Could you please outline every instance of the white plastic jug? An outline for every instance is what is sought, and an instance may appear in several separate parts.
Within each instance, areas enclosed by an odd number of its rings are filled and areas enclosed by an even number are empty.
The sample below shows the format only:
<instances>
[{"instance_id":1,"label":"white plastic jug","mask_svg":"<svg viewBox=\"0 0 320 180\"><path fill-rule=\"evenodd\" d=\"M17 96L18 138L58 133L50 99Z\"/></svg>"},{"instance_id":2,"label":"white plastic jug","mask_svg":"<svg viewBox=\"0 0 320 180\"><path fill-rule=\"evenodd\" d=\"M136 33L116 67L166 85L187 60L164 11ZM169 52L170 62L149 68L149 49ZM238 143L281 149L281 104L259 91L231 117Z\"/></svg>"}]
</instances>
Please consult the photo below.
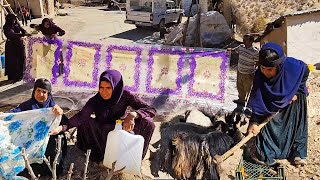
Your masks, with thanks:
<instances>
[{"instance_id":1,"label":"white plastic jug","mask_svg":"<svg viewBox=\"0 0 320 180\"><path fill-rule=\"evenodd\" d=\"M122 121L117 119L115 129L108 134L103 163L104 166L111 169L112 167L112 162L116 161L115 171L120 169L126 166L123 172L136 175L140 175L141 166L143 149L144 143L144 138L140 135L135 135L128 132L122 130Z\"/></svg>"}]
</instances>

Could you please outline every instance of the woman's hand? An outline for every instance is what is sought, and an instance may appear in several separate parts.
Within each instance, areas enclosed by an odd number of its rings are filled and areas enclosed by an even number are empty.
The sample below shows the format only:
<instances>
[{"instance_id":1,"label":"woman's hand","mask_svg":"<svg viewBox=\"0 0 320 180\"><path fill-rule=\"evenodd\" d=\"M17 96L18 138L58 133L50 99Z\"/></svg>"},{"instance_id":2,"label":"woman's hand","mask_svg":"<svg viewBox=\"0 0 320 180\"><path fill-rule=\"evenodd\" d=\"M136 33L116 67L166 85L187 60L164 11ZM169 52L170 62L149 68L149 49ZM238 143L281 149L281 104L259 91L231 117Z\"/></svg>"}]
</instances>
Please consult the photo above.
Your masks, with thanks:
<instances>
[{"instance_id":1,"label":"woman's hand","mask_svg":"<svg viewBox=\"0 0 320 180\"><path fill-rule=\"evenodd\" d=\"M294 95L294 96L290 102L291 105L293 102L297 100L297 95Z\"/></svg>"},{"instance_id":2,"label":"woman's hand","mask_svg":"<svg viewBox=\"0 0 320 180\"><path fill-rule=\"evenodd\" d=\"M25 38L27 37L24 36L20 37L21 42L22 41L25 41L27 39Z\"/></svg>"},{"instance_id":3,"label":"woman's hand","mask_svg":"<svg viewBox=\"0 0 320 180\"><path fill-rule=\"evenodd\" d=\"M133 131L135 124L135 119L138 118L139 115L135 112L130 112L126 117L123 122L123 129L128 132Z\"/></svg>"},{"instance_id":4,"label":"woman's hand","mask_svg":"<svg viewBox=\"0 0 320 180\"><path fill-rule=\"evenodd\" d=\"M53 130L49 132L49 135L56 135L60 133L61 132L63 132L67 130L67 126L65 125L61 125L59 126Z\"/></svg>"},{"instance_id":5,"label":"woman's hand","mask_svg":"<svg viewBox=\"0 0 320 180\"><path fill-rule=\"evenodd\" d=\"M233 49L231 48L227 48L227 54L229 57L232 53Z\"/></svg>"},{"instance_id":6,"label":"woman's hand","mask_svg":"<svg viewBox=\"0 0 320 180\"><path fill-rule=\"evenodd\" d=\"M56 104L52 109L52 110L56 116L62 115L63 114L63 110Z\"/></svg>"},{"instance_id":7,"label":"woman's hand","mask_svg":"<svg viewBox=\"0 0 320 180\"><path fill-rule=\"evenodd\" d=\"M54 34L50 35L50 38L53 39L57 38L57 34Z\"/></svg>"},{"instance_id":8,"label":"woman's hand","mask_svg":"<svg viewBox=\"0 0 320 180\"><path fill-rule=\"evenodd\" d=\"M39 25L35 25L34 28L36 31L40 31L40 26ZM32 29L31 25L30 26Z\"/></svg>"},{"instance_id":9,"label":"woman's hand","mask_svg":"<svg viewBox=\"0 0 320 180\"><path fill-rule=\"evenodd\" d=\"M257 124L253 123L251 124L250 124L247 131L249 132L247 133L253 133L254 136L258 136L257 135L260 131Z\"/></svg>"}]
</instances>

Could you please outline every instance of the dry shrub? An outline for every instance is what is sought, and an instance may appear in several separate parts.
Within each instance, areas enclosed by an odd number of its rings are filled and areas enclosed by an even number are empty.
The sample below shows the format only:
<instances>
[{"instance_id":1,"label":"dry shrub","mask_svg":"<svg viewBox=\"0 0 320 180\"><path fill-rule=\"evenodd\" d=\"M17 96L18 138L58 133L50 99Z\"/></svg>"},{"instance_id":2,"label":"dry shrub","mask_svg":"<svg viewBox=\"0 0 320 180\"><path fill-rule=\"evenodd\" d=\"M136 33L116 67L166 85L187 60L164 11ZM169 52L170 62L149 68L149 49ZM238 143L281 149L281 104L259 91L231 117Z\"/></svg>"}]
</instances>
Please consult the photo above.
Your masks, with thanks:
<instances>
[{"instance_id":1,"label":"dry shrub","mask_svg":"<svg viewBox=\"0 0 320 180\"><path fill-rule=\"evenodd\" d=\"M288 6L292 7L290 8L295 8L295 7L299 8L294 1L292 1L288 3Z\"/></svg>"},{"instance_id":2,"label":"dry shrub","mask_svg":"<svg viewBox=\"0 0 320 180\"><path fill-rule=\"evenodd\" d=\"M290 13L294 12L298 10L304 10L316 8L320 8L320 0L231 0L231 5L235 12L235 17L236 15L238 21L237 24L239 28L237 31L243 33L249 33L242 30L247 29L257 31L263 30L264 24L263 20L255 17L263 17L269 21L273 21L286 13Z\"/></svg>"},{"instance_id":3,"label":"dry shrub","mask_svg":"<svg viewBox=\"0 0 320 180\"><path fill-rule=\"evenodd\" d=\"M254 22L252 27L251 32L259 32L264 31L264 30L266 26L266 21L264 17L258 17Z\"/></svg>"}]
</instances>

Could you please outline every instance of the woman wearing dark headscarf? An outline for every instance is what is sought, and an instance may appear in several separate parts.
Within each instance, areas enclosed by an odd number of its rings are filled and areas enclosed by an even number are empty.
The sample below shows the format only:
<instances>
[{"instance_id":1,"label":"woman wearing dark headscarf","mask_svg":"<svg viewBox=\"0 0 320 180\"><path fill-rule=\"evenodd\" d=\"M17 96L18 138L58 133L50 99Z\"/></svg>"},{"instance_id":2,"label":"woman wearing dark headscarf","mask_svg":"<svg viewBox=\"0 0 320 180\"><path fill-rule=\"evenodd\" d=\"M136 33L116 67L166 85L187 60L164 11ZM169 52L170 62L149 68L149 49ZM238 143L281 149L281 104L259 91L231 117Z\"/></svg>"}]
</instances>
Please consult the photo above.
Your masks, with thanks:
<instances>
[{"instance_id":1,"label":"woman wearing dark headscarf","mask_svg":"<svg viewBox=\"0 0 320 180\"><path fill-rule=\"evenodd\" d=\"M52 88L50 83L47 79L41 78L35 82L33 90L31 99L27 101L22 103L17 107L8 111L12 113L19 112L36 109L47 108L52 107L53 112L57 115L62 115L62 119L60 124L62 125L66 124L68 120L64 114L63 116L63 111L53 100L51 93ZM46 157L50 157L51 165L52 165L56 152L56 143L55 139L59 136L57 135L51 135L49 140L45 154ZM67 145L66 138L63 132L58 134L63 136L61 149L62 151L62 155L59 160L58 159L59 164L57 168L57 174L60 175L63 171L63 160L66 155ZM41 164L36 164L38 163L31 164L33 170L35 174L39 174L43 176L46 175L51 175L51 172L46 164L44 162Z\"/></svg>"},{"instance_id":2,"label":"woman wearing dark headscarf","mask_svg":"<svg viewBox=\"0 0 320 180\"><path fill-rule=\"evenodd\" d=\"M41 21L43 22L37 26L35 26L35 29L42 32L43 35L50 39L52 39L56 38L57 34L59 36L63 36L65 33L65 31L58 26L51 20L49 18L45 18Z\"/></svg>"},{"instance_id":3,"label":"woman wearing dark headscarf","mask_svg":"<svg viewBox=\"0 0 320 180\"><path fill-rule=\"evenodd\" d=\"M5 46L5 55L6 59L5 64L5 75L9 76L8 77L8 80L14 80L16 81L22 79L23 75L25 59L25 48L22 37L29 35L17 22L16 16L13 14L8 14L6 17L6 21L4 27L3 25L3 30L5 35L7 38Z\"/></svg>"},{"instance_id":4,"label":"woman wearing dark headscarf","mask_svg":"<svg viewBox=\"0 0 320 180\"><path fill-rule=\"evenodd\" d=\"M77 144L78 148L86 152L87 149L91 149L91 159L96 162L101 162L104 157L107 136L110 131L114 130L115 126L116 120L123 119L123 129L129 132L133 130L135 134L143 136L145 141L144 145L143 156L144 157L147 151L155 126L153 122L153 118L156 114L156 110L148 105L144 102L133 95L130 92L123 89L123 84L122 75L117 70L107 70L101 74L99 84L99 92L86 103L82 110L68 121L67 125L58 127L54 132L55 133L74 127L78 127L77 136ZM129 106L135 110L126 114L127 107Z\"/></svg>"},{"instance_id":5,"label":"woman wearing dark headscarf","mask_svg":"<svg viewBox=\"0 0 320 180\"><path fill-rule=\"evenodd\" d=\"M55 39L57 35L60 36L61 36L65 35L65 31L58 26L51 20L48 18L44 18L42 21L42 23L34 27L37 31L41 31L42 33L46 38L46 42L50 44L54 44L55 42L56 41L52 41ZM59 59L58 64L59 62L59 72L58 70L59 75L63 74L64 72L64 62L62 53L61 52Z\"/></svg>"},{"instance_id":6,"label":"woman wearing dark headscarf","mask_svg":"<svg viewBox=\"0 0 320 180\"><path fill-rule=\"evenodd\" d=\"M260 66L256 73L251 94L248 105L252 110L252 115L248 132L252 132L254 135L258 135L255 142L256 151L253 155L253 159L270 165L275 163L275 159L292 159L296 165L302 165L306 164L307 150L307 125L307 105L306 98L308 94L306 87L306 83L309 73L309 69L305 63L292 57L286 57L280 45L273 43L265 43L259 53L259 62ZM258 134L257 125L263 121L268 116L279 111L279 113L273 117L271 121L262 129L260 134Z\"/></svg>"}]
</instances>

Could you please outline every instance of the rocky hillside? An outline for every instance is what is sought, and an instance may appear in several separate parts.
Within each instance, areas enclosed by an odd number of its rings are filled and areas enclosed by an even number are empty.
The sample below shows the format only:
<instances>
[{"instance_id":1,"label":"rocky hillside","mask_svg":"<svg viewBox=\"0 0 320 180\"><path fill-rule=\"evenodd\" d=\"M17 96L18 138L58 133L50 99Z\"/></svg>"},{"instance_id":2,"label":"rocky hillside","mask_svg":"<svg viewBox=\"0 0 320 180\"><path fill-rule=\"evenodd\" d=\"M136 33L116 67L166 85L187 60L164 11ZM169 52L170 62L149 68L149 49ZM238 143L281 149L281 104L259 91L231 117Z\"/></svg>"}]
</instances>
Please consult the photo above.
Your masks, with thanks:
<instances>
[{"instance_id":1,"label":"rocky hillside","mask_svg":"<svg viewBox=\"0 0 320 180\"><path fill-rule=\"evenodd\" d=\"M230 0L230 5L235 16L237 25L243 27L240 27L241 31L252 32L258 32L264 30L266 24L276 19L282 15L287 13L304 10L320 8L320 0ZM224 3L227 1L225 0Z\"/></svg>"}]
</instances>

